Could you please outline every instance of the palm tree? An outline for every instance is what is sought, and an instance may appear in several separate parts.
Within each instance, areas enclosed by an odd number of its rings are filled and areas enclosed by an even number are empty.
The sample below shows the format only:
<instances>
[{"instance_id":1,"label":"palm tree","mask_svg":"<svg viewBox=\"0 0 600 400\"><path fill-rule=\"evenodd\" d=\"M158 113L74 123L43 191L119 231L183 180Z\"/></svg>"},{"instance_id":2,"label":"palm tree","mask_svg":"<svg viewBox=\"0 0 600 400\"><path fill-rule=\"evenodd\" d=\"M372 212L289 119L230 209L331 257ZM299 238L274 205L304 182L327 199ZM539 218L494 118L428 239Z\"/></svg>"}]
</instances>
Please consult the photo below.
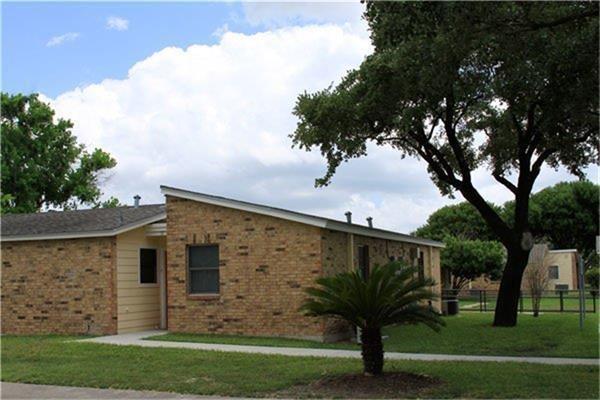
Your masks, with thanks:
<instances>
[{"instance_id":1,"label":"palm tree","mask_svg":"<svg viewBox=\"0 0 600 400\"><path fill-rule=\"evenodd\" d=\"M382 373L384 359L381 332L383 327L395 324L408 324L423 323L438 332L444 323L438 314L427 304L427 300L433 300L437 296L430 290L434 283L431 279L419 279L415 273L415 269L407 267L396 261L382 267L376 266L370 273L368 279L363 279L359 271L347 272L330 277L323 277L316 280L318 287L308 288L305 292L310 296L300 309L308 316L331 316L343 319L361 329L362 356L365 374L378 375Z\"/></svg>"}]
</instances>

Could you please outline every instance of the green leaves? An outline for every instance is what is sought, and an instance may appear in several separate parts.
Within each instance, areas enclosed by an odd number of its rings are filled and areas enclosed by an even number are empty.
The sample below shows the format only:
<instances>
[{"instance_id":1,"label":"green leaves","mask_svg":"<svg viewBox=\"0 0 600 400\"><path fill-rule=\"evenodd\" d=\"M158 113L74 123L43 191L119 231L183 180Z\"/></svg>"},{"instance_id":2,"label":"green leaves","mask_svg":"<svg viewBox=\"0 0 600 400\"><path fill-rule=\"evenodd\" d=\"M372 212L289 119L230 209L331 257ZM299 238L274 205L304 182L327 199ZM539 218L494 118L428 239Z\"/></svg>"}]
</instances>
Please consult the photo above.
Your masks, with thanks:
<instances>
[{"instance_id":1,"label":"green leaves","mask_svg":"<svg viewBox=\"0 0 600 400\"><path fill-rule=\"evenodd\" d=\"M497 237L486 224L485 221L474 207L469 202L461 202L463 203L445 206L437 210L428 217L427 223L417 229L414 233L417 236L442 241L448 236L462 239L471 240L477 239L484 240L497 240ZM501 211L500 207L490 204L490 206L497 212Z\"/></svg>"},{"instance_id":2,"label":"green leaves","mask_svg":"<svg viewBox=\"0 0 600 400\"><path fill-rule=\"evenodd\" d=\"M449 270L452 274L452 289L462 289L468 282L481 276L487 277L493 280L499 279L502 273L505 261L505 249L499 242L493 241L471 240L463 240L448 236L444 241L446 246L441 253L441 264L443 268Z\"/></svg>"},{"instance_id":3,"label":"green leaves","mask_svg":"<svg viewBox=\"0 0 600 400\"><path fill-rule=\"evenodd\" d=\"M407 323L424 323L432 328L437 330L444 323L439 317L425 302L433 300L437 297L430 289L435 283L429 279L421 280L416 277L414 269L406 267L400 263L394 262L382 267L378 266L373 268L367 280L363 279L358 271L342 273L335 276L316 279L317 286L306 290L309 297L301 308L307 315L316 316L334 316L345 320L352 324L364 329L369 328L377 329L389 325Z\"/></svg>"},{"instance_id":4,"label":"green leaves","mask_svg":"<svg viewBox=\"0 0 600 400\"><path fill-rule=\"evenodd\" d=\"M500 182L516 193L516 186L528 195L543 163L566 166L572 173L581 174L582 167L598 159L598 3L486 3L380 2L366 1L366 16L375 50L357 69L348 72L339 85L311 94L300 94L294 113L300 120L293 136L295 145L307 149L318 148L328 161L327 173L316 184L327 185L342 162L365 155L367 142L393 146L404 155L420 157L427 162L432 179L444 195L451 195L454 190L473 192L469 173L480 166L488 166ZM523 176L517 184L508 184L506 178L512 174Z\"/></svg>"},{"instance_id":5,"label":"green leaves","mask_svg":"<svg viewBox=\"0 0 600 400\"><path fill-rule=\"evenodd\" d=\"M35 212L44 207L76 208L78 204L96 204L101 194L99 187L101 173L116 166L116 162L109 154L96 148L92 153L88 153L82 145L78 144L75 136L71 134L72 122L54 118L54 111L46 104L39 100L37 94L26 96L20 94L12 95L1 93L2 110L1 123L2 213L16 213Z\"/></svg>"}]
</instances>

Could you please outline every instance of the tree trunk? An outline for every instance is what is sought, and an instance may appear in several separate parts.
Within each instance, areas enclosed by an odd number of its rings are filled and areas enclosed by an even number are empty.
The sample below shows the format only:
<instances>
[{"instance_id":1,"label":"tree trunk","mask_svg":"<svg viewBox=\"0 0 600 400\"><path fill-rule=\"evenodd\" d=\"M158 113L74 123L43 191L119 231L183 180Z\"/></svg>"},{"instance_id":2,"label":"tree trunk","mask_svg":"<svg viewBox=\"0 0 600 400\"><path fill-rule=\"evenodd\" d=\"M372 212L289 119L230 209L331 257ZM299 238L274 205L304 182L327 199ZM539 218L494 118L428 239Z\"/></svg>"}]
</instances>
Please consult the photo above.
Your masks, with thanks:
<instances>
[{"instance_id":1,"label":"tree trunk","mask_svg":"<svg viewBox=\"0 0 600 400\"><path fill-rule=\"evenodd\" d=\"M381 330L377 328L369 328L367 327L361 331L362 356L364 368L364 373L367 375L378 375L382 373L384 359L384 355L381 334Z\"/></svg>"},{"instance_id":2,"label":"tree trunk","mask_svg":"<svg viewBox=\"0 0 600 400\"><path fill-rule=\"evenodd\" d=\"M511 327L516 325L518 312L519 299L521 288L522 276L528 261L529 250L523 250L517 247L507 249L507 260L504 272L502 276L495 312L494 321L493 325L498 326Z\"/></svg>"}]
</instances>

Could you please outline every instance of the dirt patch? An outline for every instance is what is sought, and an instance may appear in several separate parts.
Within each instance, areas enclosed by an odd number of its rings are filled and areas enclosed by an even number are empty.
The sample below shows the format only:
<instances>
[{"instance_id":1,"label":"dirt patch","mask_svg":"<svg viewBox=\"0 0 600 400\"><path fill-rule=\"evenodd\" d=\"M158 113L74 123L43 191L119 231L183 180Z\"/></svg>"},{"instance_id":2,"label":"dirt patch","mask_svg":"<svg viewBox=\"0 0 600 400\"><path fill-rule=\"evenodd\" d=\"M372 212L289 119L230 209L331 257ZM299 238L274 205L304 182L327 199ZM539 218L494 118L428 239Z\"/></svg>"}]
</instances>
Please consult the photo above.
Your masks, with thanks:
<instances>
[{"instance_id":1,"label":"dirt patch","mask_svg":"<svg viewBox=\"0 0 600 400\"><path fill-rule=\"evenodd\" d=\"M297 385L274 394L278 397L306 398L311 397L342 398L402 398L418 396L442 384L441 380L428 376L402 372L389 372L379 376L366 376L362 374L352 374L331 376L320 379L305 385Z\"/></svg>"}]
</instances>

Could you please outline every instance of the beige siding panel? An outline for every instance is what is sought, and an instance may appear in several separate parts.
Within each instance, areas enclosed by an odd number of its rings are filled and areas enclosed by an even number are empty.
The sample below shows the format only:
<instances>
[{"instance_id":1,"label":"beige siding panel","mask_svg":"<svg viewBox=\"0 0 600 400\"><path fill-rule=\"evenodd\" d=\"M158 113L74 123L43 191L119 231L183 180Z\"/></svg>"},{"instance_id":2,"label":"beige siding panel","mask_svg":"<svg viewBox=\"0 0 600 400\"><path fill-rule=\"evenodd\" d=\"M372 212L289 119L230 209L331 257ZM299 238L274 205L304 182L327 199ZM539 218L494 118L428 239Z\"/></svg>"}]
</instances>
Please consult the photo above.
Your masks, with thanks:
<instances>
[{"instance_id":1,"label":"beige siding panel","mask_svg":"<svg viewBox=\"0 0 600 400\"><path fill-rule=\"evenodd\" d=\"M160 300L159 296L160 290L158 286L146 286L139 283L139 248L152 248L165 249L165 237L146 237L145 232L145 227L143 227L117 236L117 278L118 320L118 333L124 333L157 328L160 324Z\"/></svg>"},{"instance_id":2,"label":"beige siding panel","mask_svg":"<svg viewBox=\"0 0 600 400\"><path fill-rule=\"evenodd\" d=\"M118 312L123 314L128 313L135 313L139 312L152 311L156 310L156 304L154 303L142 303L140 304L124 304L119 306L118 308Z\"/></svg>"},{"instance_id":3,"label":"beige siding panel","mask_svg":"<svg viewBox=\"0 0 600 400\"><path fill-rule=\"evenodd\" d=\"M138 296L132 296L130 297L121 297L119 303L119 307L124 306L145 304L150 305L154 305L158 308L160 304L159 299L155 296L148 296L144 297Z\"/></svg>"},{"instance_id":4,"label":"beige siding panel","mask_svg":"<svg viewBox=\"0 0 600 400\"><path fill-rule=\"evenodd\" d=\"M158 322L154 325L149 325L147 320L132 320L128 321L118 321L118 329L119 333L123 333L123 329L132 329L128 332L156 329L158 326ZM158 321L158 319L154 320Z\"/></svg>"}]
</instances>

